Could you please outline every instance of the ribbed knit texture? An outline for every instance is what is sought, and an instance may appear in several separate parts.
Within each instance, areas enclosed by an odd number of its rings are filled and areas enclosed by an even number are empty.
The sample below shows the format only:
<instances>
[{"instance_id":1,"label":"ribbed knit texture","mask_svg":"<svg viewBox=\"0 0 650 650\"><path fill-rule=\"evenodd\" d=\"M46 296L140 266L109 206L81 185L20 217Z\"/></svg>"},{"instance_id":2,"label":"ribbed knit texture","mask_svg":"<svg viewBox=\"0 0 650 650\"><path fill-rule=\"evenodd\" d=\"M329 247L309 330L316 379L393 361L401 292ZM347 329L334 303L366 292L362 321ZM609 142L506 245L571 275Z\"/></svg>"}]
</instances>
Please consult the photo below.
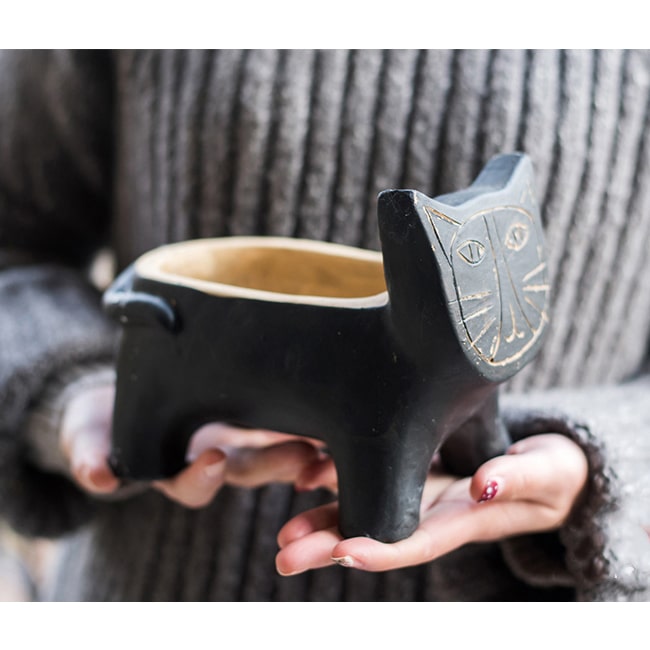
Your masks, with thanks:
<instances>
[{"instance_id":1,"label":"ribbed knit texture","mask_svg":"<svg viewBox=\"0 0 650 650\"><path fill-rule=\"evenodd\" d=\"M650 460L650 396L643 382L632 390L593 388L585 405L583 388L619 383L639 371L650 329L650 257L646 252L650 226L650 55L646 52L540 51L286 51L121 52L114 55L16 53L0 56L0 243L9 260L50 257L81 270L80 253L110 242L121 267L156 245L198 237L253 234L300 236L378 249L376 195L389 187L413 188L433 196L467 186L492 154L520 150L532 157L545 228L552 284L552 325L541 354L505 388L518 436L538 432L539 422L552 423L583 445L593 467L589 499L560 537L568 550L561 569L534 576L545 552L557 566L559 546L543 536L504 546L492 545L470 546L427 566L375 576L334 567L289 579L274 574L275 532L288 517L323 495L293 495L287 487L273 486L255 491L225 489L207 510L187 511L154 494L101 506L92 525L67 541L61 572L49 595L61 599L249 599L452 600L566 598L645 599L649 576L641 559L633 577L615 558L622 552L624 567L634 567L635 552L648 555L649 542L619 540L610 522L626 517L630 487L647 494L644 468ZM47 343L49 307L24 268L0 273L0 292L13 274L24 275L25 293L4 297L0 341L15 340L25 302L43 319L21 349L0 350L0 400L14 394L23 359L34 377L22 387L15 411L0 410L1 436L15 462L20 421L46 381L37 360L62 351L53 367L95 360L82 343L90 331L108 343L95 306L74 304L74 317L98 320L69 336L81 342L76 355L64 355L65 345ZM1 502L24 530L37 531L46 513L61 512L62 503L30 487L42 499L35 509L15 508L0 478ZM67 492L62 502L79 514L75 520L61 516L57 531L67 531L88 512ZM650 519L650 511L634 502L633 526ZM63 271L52 273L57 282L69 283ZM577 561L586 543L588 562Z\"/></svg>"},{"instance_id":2,"label":"ribbed knit texture","mask_svg":"<svg viewBox=\"0 0 650 650\"><path fill-rule=\"evenodd\" d=\"M650 204L648 128L648 54L632 52L412 51L378 52L145 52L118 57L119 129L118 178L134 179L116 185L121 264L162 243L197 237L252 234L293 235L377 248L376 194L387 187L411 187L433 196L467 186L492 154L524 150L534 162L547 239L550 273L554 288L553 327L540 357L513 381L514 388L618 382L637 367L644 354L650 304L646 254ZM633 322L634 333L622 334L621 322ZM575 311L581 318L562 317Z\"/></svg>"}]
</instances>

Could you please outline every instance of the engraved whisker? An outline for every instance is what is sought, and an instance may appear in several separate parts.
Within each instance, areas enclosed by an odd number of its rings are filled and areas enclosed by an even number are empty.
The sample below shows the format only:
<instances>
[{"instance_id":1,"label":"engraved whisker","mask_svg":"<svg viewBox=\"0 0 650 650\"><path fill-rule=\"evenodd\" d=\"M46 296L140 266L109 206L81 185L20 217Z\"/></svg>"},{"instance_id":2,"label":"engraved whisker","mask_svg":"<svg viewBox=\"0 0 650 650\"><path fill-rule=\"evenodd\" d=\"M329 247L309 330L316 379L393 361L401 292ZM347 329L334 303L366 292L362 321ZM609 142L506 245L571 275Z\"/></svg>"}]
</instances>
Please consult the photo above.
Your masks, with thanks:
<instances>
[{"instance_id":1,"label":"engraved whisker","mask_svg":"<svg viewBox=\"0 0 650 650\"><path fill-rule=\"evenodd\" d=\"M546 269L546 264L547 263L543 262L542 263L525 275L522 280L523 282L527 282L533 277L545 269Z\"/></svg>"},{"instance_id":2,"label":"engraved whisker","mask_svg":"<svg viewBox=\"0 0 650 650\"><path fill-rule=\"evenodd\" d=\"M540 316L543 316L544 314L543 310L539 307L527 296L524 297L525 302L529 304Z\"/></svg>"},{"instance_id":3,"label":"engraved whisker","mask_svg":"<svg viewBox=\"0 0 650 650\"><path fill-rule=\"evenodd\" d=\"M549 290L550 288L551 287L547 284L544 284L540 285L527 285L523 287L522 288L523 291L534 292L545 292Z\"/></svg>"},{"instance_id":4,"label":"engraved whisker","mask_svg":"<svg viewBox=\"0 0 650 650\"><path fill-rule=\"evenodd\" d=\"M492 291L487 290L482 292L468 295L466 296L462 296L459 300L459 302L464 302L472 300L475 300L487 297L492 295Z\"/></svg>"},{"instance_id":5,"label":"engraved whisker","mask_svg":"<svg viewBox=\"0 0 650 650\"><path fill-rule=\"evenodd\" d=\"M493 308L493 304L492 304L485 307L476 311L470 315L464 318L464 321L467 322L473 319L486 313Z\"/></svg>"},{"instance_id":6,"label":"engraved whisker","mask_svg":"<svg viewBox=\"0 0 650 650\"><path fill-rule=\"evenodd\" d=\"M497 317L493 317L484 327L479 333L477 336L472 339L472 344L475 345L485 334L495 322Z\"/></svg>"}]
</instances>

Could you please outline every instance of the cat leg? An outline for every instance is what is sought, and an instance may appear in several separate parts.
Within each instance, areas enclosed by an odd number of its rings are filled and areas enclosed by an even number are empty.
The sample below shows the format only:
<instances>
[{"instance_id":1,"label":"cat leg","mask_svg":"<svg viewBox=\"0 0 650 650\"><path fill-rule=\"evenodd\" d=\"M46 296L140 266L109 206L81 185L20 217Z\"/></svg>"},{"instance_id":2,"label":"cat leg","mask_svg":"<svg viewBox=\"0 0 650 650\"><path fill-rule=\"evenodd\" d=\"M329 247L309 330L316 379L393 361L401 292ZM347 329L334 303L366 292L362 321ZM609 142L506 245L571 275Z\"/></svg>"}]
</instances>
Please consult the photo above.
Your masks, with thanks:
<instances>
[{"instance_id":1,"label":"cat leg","mask_svg":"<svg viewBox=\"0 0 650 650\"><path fill-rule=\"evenodd\" d=\"M172 378L164 376L164 368L158 368L146 373L118 373L109 464L119 478L138 480L152 480L171 477L186 467L186 451L191 435L198 425L205 423L205 419L198 421L183 415L181 393L175 389ZM156 384L156 375L165 379L161 380Z\"/></svg>"},{"instance_id":2,"label":"cat leg","mask_svg":"<svg viewBox=\"0 0 650 650\"><path fill-rule=\"evenodd\" d=\"M330 448L337 470L339 489L340 527L341 534L345 537L368 536L383 542L394 542L409 536L418 527L422 492L435 448L435 442L428 431L407 432L401 431L378 436L355 436L333 441Z\"/></svg>"},{"instance_id":3,"label":"cat leg","mask_svg":"<svg viewBox=\"0 0 650 650\"><path fill-rule=\"evenodd\" d=\"M483 463L492 458L503 454L511 443L509 434L499 414L498 401L498 394L496 390L480 410L447 438L441 449L441 457L446 471L457 476L471 476Z\"/></svg>"}]
</instances>

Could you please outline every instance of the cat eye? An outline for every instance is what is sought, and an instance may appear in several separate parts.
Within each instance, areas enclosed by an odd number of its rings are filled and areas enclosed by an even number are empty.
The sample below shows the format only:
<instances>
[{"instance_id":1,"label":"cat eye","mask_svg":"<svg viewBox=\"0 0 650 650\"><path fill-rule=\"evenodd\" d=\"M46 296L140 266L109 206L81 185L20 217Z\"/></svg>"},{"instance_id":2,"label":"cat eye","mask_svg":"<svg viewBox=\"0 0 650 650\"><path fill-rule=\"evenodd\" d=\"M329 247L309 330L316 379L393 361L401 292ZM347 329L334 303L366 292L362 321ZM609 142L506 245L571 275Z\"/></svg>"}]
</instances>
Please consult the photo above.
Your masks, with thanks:
<instances>
[{"instance_id":1,"label":"cat eye","mask_svg":"<svg viewBox=\"0 0 650 650\"><path fill-rule=\"evenodd\" d=\"M474 240L469 240L457 248L457 252L462 259L467 263L473 266L478 265L482 260L485 255L486 248L481 242Z\"/></svg>"},{"instance_id":2,"label":"cat eye","mask_svg":"<svg viewBox=\"0 0 650 650\"><path fill-rule=\"evenodd\" d=\"M508 231L505 238L505 244L508 249L515 251L521 250L527 243L529 236L529 230L527 225L519 223L516 223L511 226Z\"/></svg>"}]
</instances>

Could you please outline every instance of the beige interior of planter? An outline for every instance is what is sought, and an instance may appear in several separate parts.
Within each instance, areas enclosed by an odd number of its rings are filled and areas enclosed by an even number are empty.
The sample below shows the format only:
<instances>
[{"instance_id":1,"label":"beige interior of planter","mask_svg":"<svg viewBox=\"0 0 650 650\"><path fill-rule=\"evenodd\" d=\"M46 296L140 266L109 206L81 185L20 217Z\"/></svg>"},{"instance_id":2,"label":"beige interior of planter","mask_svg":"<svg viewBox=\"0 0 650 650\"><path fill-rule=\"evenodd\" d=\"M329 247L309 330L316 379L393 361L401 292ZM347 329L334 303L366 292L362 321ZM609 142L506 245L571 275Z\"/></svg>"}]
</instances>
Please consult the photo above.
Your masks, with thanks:
<instances>
[{"instance_id":1,"label":"beige interior of planter","mask_svg":"<svg viewBox=\"0 0 650 650\"><path fill-rule=\"evenodd\" d=\"M319 302L319 298L327 300L350 300L376 297L386 291L381 254L356 248L311 241L279 238L233 237L229 238L199 240L163 247L143 256L137 263L137 270L141 275L165 281L185 284L207 292L219 295L248 295L259 292L281 294L286 300L289 295L295 302Z\"/></svg>"}]
</instances>

